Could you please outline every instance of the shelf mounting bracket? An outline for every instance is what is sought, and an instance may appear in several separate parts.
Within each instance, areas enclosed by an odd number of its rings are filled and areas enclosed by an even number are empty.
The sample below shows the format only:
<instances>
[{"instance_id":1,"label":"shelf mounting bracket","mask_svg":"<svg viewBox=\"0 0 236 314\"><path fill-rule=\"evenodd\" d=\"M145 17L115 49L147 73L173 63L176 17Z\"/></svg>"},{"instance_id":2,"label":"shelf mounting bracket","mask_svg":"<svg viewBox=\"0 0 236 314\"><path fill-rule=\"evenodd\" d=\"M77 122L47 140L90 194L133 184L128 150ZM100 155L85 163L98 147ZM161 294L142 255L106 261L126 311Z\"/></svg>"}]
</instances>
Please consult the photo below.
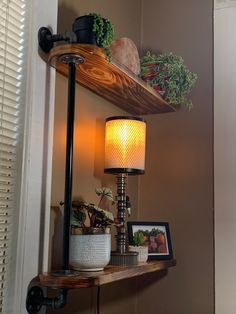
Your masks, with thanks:
<instances>
[{"instance_id":1,"label":"shelf mounting bracket","mask_svg":"<svg viewBox=\"0 0 236 314\"><path fill-rule=\"evenodd\" d=\"M33 286L35 287L30 288L27 295L26 304L26 308L28 313L31 314L36 314L40 311L42 306L49 306L54 309L58 309L62 308L66 305L67 301L67 296L68 290L66 289L59 289L59 293L57 297L53 298L44 297L43 291L41 287L37 286Z\"/></svg>"}]
</instances>

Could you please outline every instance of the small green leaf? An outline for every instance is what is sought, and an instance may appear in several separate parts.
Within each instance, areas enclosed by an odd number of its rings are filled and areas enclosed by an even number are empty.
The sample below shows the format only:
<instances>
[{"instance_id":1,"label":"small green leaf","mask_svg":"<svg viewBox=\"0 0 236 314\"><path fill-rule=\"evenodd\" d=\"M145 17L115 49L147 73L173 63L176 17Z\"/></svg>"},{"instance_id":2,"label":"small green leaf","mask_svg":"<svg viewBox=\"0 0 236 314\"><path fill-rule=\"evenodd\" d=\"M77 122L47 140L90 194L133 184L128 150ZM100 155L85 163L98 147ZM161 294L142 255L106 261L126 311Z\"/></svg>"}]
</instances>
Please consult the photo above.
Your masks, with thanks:
<instances>
[{"instance_id":1,"label":"small green leaf","mask_svg":"<svg viewBox=\"0 0 236 314\"><path fill-rule=\"evenodd\" d=\"M112 191L111 190L111 189L104 187L100 188L96 188L95 191L98 196L105 197L103 196L108 197L106 198L112 201L114 200Z\"/></svg>"}]
</instances>

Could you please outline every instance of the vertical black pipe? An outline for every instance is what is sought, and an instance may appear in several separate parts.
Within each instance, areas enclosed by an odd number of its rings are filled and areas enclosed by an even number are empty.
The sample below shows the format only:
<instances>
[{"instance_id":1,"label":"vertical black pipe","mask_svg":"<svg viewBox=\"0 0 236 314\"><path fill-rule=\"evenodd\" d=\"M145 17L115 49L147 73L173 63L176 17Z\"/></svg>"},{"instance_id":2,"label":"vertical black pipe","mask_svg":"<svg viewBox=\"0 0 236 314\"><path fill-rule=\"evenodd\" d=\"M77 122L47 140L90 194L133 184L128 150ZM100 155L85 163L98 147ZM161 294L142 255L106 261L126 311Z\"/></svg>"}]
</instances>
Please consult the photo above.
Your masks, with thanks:
<instances>
[{"instance_id":1,"label":"vertical black pipe","mask_svg":"<svg viewBox=\"0 0 236 314\"><path fill-rule=\"evenodd\" d=\"M74 122L75 100L75 82L76 66L74 61L68 63L68 96L67 119L67 123L66 146L66 153L65 176L65 180L64 203L64 220L63 239L63 243L62 270L69 270L69 250L70 228L70 218L72 202L72 191L73 169L73 149L74 127Z\"/></svg>"}]
</instances>

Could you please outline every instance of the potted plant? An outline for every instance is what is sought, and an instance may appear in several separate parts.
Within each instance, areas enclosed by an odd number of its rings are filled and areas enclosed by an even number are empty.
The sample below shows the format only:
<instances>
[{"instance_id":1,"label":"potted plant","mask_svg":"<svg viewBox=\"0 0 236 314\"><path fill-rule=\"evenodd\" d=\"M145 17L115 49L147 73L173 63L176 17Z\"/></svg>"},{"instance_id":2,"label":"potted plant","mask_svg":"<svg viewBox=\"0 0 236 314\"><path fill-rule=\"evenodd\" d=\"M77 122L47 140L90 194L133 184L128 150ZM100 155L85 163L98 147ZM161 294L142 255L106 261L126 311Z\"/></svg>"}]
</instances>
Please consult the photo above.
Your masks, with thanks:
<instances>
[{"instance_id":1,"label":"potted plant","mask_svg":"<svg viewBox=\"0 0 236 314\"><path fill-rule=\"evenodd\" d=\"M133 245L129 245L129 251L136 252L138 252L138 262L146 262L148 258L148 246L145 246L145 238L143 232L139 231L138 231L134 233L133 238Z\"/></svg>"},{"instance_id":2,"label":"potted plant","mask_svg":"<svg viewBox=\"0 0 236 314\"><path fill-rule=\"evenodd\" d=\"M149 51L140 59L141 65L140 77L153 87L157 91L162 95L164 99L173 105L181 104L185 106L190 109L193 107L192 101L186 97L188 96L197 79L197 75L191 72L184 64L183 58L172 53L164 53L159 55L153 54Z\"/></svg>"},{"instance_id":3,"label":"potted plant","mask_svg":"<svg viewBox=\"0 0 236 314\"><path fill-rule=\"evenodd\" d=\"M111 190L106 188L102 188L100 189L96 189L96 194L101 197L98 206L82 201L73 201L72 204L71 230L70 241L70 264L75 270L90 271L97 271L102 270L110 262L111 240L110 230L109 226L115 221L113 215L110 211L100 208L100 204L104 203L104 199L107 199L113 202L113 198Z\"/></svg>"},{"instance_id":4,"label":"potted plant","mask_svg":"<svg viewBox=\"0 0 236 314\"><path fill-rule=\"evenodd\" d=\"M73 24L72 28L75 33L77 37L77 43L95 44L105 49L105 50L109 57L111 53L108 48L113 40L114 34L114 29L112 24L110 20L101 16L100 14L94 13L89 13L89 14L76 18Z\"/></svg>"}]
</instances>

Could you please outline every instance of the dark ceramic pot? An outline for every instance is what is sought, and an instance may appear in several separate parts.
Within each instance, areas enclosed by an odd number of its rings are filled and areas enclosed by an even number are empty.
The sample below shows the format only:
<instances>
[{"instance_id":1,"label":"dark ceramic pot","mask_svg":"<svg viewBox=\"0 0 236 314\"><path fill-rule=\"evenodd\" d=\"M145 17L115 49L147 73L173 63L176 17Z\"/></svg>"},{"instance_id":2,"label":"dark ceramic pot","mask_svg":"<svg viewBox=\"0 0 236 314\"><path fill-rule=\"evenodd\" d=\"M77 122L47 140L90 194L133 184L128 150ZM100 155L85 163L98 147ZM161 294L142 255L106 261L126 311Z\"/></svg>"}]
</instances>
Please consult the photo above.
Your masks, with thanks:
<instances>
[{"instance_id":1,"label":"dark ceramic pot","mask_svg":"<svg viewBox=\"0 0 236 314\"><path fill-rule=\"evenodd\" d=\"M76 18L73 24L72 29L75 33L77 37L77 41L78 43L91 44L97 44L96 39L96 35L93 31L93 16L83 16Z\"/></svg>"}]
</instances>

